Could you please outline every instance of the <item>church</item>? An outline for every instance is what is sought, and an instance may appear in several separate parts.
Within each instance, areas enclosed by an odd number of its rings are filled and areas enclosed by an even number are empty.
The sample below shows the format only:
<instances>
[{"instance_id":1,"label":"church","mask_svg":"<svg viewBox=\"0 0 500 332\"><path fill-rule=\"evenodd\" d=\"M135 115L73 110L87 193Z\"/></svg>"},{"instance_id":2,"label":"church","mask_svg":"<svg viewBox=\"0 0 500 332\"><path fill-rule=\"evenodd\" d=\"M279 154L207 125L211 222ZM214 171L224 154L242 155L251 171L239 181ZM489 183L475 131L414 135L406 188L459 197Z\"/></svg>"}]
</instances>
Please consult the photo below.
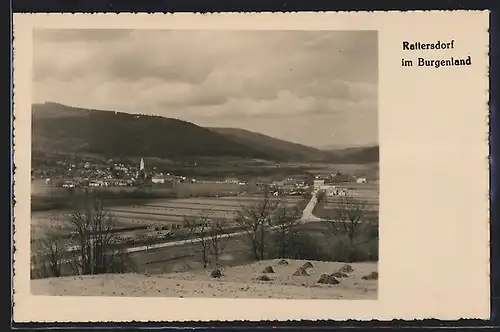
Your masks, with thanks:
<instances>
[{"instance_id":1,"label":"church","mask_svg":"<svg viewBox=\"0 0 500 332\"><path fill-rule=\"evenodd\" d=\"M139 170L137 173L137 179L144 180L147 178L147 172L145 168L145 164L143 158L141 158Z\"/></svg>"}]
</instances>

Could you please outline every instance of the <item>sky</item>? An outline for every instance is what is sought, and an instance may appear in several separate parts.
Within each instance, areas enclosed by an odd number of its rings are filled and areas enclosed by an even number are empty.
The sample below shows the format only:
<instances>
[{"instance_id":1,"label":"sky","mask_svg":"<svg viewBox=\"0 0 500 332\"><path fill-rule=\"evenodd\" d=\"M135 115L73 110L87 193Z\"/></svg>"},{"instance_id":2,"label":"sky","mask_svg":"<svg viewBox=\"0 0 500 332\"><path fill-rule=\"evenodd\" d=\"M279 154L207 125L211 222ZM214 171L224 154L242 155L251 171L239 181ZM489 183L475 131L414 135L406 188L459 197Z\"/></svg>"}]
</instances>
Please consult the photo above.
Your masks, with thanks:
<instances>
[{"instance_id":1,"label":"sky","mask_svg":"<svg viewBox=\"0 0 500 332\"><path fill-rule=\"evenodd\" d=\"M283 31L143 30L80 29L76 30L35 30L33 41L33 103L56 102L70 106L156 115L189 121L201 126L242 128L289 141L317 147L370 145L378 143L377 105L378 101L378 40L376 31Z\"/></svg>"}]
</instances>

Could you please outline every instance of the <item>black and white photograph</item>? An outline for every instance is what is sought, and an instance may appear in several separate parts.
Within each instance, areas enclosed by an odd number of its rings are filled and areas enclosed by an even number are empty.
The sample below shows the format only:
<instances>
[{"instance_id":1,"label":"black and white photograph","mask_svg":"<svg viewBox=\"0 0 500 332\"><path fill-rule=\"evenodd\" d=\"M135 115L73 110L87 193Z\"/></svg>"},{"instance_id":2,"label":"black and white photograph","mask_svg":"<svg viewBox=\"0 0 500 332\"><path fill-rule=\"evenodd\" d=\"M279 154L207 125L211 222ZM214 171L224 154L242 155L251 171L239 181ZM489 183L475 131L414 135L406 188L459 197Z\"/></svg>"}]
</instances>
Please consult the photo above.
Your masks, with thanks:
<instances>
[{"instance_id":1,"label":"black and white photograph","mask_svg":"<svg viewBox=\"0 0 500 332\"><path fill-rule=\"evenodd\" d=\"M379 276L379 134L378 121L379 42L376 30L234 30L128 29L37 29L33 31L33 63L31 89L31 295L71 296L284 299L377 300Z\"/></svg>"}]
</instances>

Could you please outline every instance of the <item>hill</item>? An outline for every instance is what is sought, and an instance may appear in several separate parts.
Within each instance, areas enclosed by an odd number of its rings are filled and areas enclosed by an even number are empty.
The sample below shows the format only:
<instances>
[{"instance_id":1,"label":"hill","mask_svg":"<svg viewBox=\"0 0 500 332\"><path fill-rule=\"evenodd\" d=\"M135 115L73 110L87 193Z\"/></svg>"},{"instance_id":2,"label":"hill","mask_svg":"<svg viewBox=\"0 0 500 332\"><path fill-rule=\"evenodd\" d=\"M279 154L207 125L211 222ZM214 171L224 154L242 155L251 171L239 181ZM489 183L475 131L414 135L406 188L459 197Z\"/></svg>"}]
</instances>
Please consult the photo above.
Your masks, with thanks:
<instances>
[{"instance_id":1,"label":"hill","mask_svg":"<svg viewBox=\"0 0 500 332\"><path fill-rule=\"evenodd\" d=\"M248 158L268 158L269 156L250 147L244 146L210 130L185 121L157 116L135 115L118 112L82 109L50 103L32 105L32 140L33 150L57 152L81 152L116 156L139 155L169 158L174 157L220 157L224 156Z\"/></svg>"},{"instance_id":2,"label":"hill","mask_svg":"<svg viewBox=\"0 0 500 332\"><path fill-rule=\"evenodd\" d=\"M119 112L86 109L67 106L55 103L32 104L32 151L68 153L86 153L117 157L138 156L178 159L187 159L199 157L224 157L281 161L353 163L368 163L378 161L378 147L374 150L338 151L324 151L311 147L289 142L246 130L233 128L206 128L181 120L156 116L131 114Z\"/></svg>"},{"instance_id":3,"label":"hill","mask_svg":"<svg viewBox=\"0 0 500 332\"><path fill-rule=\"evenodd\" d=\"M249 148L253 148L267 155L278 155L291 160L302 160L327 161L335 157L334 153L322 151L318 149L303 145L282 140L261 134L238 128L208 128L211 130L227 137Z\"/></svg>"}]
</instances>

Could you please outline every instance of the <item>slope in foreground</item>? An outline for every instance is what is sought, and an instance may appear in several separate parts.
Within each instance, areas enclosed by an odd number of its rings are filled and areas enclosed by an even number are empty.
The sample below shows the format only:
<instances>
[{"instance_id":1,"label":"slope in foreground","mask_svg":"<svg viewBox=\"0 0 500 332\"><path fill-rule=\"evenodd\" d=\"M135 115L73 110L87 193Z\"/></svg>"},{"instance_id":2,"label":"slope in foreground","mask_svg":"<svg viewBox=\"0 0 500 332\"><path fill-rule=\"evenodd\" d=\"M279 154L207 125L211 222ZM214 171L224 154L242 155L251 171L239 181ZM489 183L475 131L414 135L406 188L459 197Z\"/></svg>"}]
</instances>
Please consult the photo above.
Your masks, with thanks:
<instances>
[{"instance_id":1,"label":"slope in foreground","mask_svg":"<svg viewBox=\"0 0 500 332\"><path fill-rule=\"evenodd\" d=\"M339 270L345 263L311 261L312 267L307 269L307 275L296 276L292 275L307 261L295 260L287 260L287 265L278 264L278 259L239 266L226 267L221 278L212 278L207 270L191 272L153 275L125 274L116 274L43 279L31 280L32 292L36 295L100 296L155 297L201 297L254 298L309 299L358 299L373 300L377 299L378 280L365 280L363 277L377 271L377 263L352 263L353 272L346 273L347 277L338 278L339 283L335 285L321 284L317 282L322 274L330 274ZM272 266L274 273L261 273L266 266ZM256 278L263 275L269 276L270 281L260 281Z\"/></svg>"}]
</instances>

